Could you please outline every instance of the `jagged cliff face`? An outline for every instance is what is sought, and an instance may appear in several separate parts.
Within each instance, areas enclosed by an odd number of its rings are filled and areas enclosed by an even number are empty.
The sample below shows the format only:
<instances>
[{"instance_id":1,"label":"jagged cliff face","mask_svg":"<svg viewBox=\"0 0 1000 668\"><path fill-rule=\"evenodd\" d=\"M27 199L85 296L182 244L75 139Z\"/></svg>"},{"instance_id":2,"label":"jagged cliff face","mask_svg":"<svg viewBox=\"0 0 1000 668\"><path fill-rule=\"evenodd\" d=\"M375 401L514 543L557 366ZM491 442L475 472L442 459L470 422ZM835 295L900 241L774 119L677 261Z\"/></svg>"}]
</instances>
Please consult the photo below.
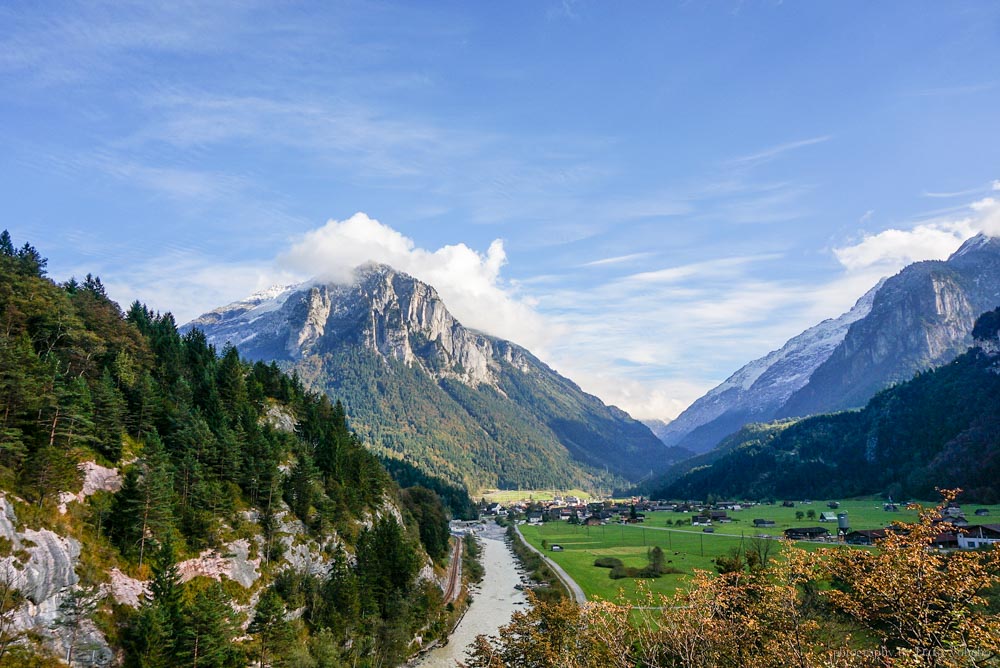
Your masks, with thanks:
<instances>
[{"instance_id":1,"label":"jagged cliff face","mask_svg":"<svg viewBox=\"0 0 1000 668\"><path fill-rule=\"evenodd\" d=\"M751 363L697 401L666 429L665 442L704 452L746 423L784 417L801 416L863 406L878 390L910 378L917 372L949 361L971 345L970 333L976 317L1000 304L1000 240L981 235L969 240L947 261L917 262L876 286L847 313L834 320L826 321L790 340L783 348Z\"/></svg>"},{"instance_id":2,"label":"jagged cliff face","mask_svg":"<svg viewBox=\"0 0 1000 668\"><path fill-rule=\"evenodd\" d=\"M780 416L799 416L862 406L878 391L896 382L908 380L916 373L950 361L972 344L971 331L977 317L1000 304L1000 239L978 236L966 242L948 261L928 261L911 265L886 281L877 293L869 316L852 325L842 343L814 373L807 384L795 393L781 409Z\"/></svg>"},{"instance_id":3,"label":"jagged cliff face","mask_svg":"<svg viewBox=\"0 0 1000 668\"><path fill-rule=\"evenodd\" d=\"M602 476L607 482L637 479L671 463L680 453L668 450L644 425L586 393L517 345L466 328L451 315L434 288L384 265L370 264L357 269L353 283L345 285L315 281L297 286L276 288L203 315L184 327L199 327L216 348L231 342L249 359L275 360L295 369L312 386L346 402L354 428L392 456L411 459L427 471L473 487L492 486L552 487L575 483L592 487Z\"/></svg>"},{"instance_id":4,"label":"jagged cliff face","mask_svg":"<svg viewBox=\"0 0 1000 668\"><path fill-rule=\"evenodd\" d=\"M383 357L418 366L436 378L453 378L472 386L486 383L496 388L502 360L528 373L531 366L527 357L512 344L466 329L450 314L434 288L384 265L370 264L357 269L355 282L349 285L314 283L271 289L204 315L188 324L204 330L210 342L218 347L231 343L239 348L242 354L253 359L300 360L346 344L359 345Z\"/></svg>"}]
</instances>

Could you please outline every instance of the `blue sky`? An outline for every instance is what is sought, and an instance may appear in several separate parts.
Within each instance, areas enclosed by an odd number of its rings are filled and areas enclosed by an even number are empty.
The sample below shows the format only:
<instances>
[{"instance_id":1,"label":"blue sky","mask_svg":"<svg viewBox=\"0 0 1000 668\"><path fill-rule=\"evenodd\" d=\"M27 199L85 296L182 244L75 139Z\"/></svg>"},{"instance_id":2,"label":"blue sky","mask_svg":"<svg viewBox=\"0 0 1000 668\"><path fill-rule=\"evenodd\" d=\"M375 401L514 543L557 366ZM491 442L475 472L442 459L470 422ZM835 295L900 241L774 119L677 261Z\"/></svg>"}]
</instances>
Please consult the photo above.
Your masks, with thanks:
<instances>
[{"instance_id":1,"label":"blue sky","mask_svg":"<svg viewBox=\"0 0 1000 668\"><path fill-rule=\"evenodd\" d=\"M585 388L641 417L670 417L734 370L817 321L839 314L879 278L914 260L946 256L972 233L997 229L1000 168L1000 5L984 2L537 2L106 3L8 2L0 6L0 177L7 229L46 252L55 279L97 272L120 302L140 299L185 320L271 284L342 272L369 258L389 261L435 284L461 321L525 344Z\"/></svg>"}]
</instances>

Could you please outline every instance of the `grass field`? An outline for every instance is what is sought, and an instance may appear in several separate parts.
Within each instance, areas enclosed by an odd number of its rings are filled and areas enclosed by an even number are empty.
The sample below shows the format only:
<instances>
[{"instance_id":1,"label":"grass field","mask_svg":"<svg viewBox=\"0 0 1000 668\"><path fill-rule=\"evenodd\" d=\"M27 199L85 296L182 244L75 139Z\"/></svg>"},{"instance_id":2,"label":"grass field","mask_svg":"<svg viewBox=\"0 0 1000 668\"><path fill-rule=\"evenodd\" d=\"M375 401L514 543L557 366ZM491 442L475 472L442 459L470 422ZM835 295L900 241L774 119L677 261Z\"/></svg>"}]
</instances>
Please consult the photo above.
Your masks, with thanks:
<instances>
[{"instance_id":1,"label":"grass field","mask_svg":"<svg viewBox=\"0 0 1000 668\"><path fill-rule=\"evenodd\" d=\"M549 501L558 496L564 497L575 496L582 500L587 501L592 498L591 494L579 489L569 490L488 490L475 498L481 497L492 503L508 504L522 501L526 502L533 501Z\"/></svg>"},{"instance_id":2,"label":"grass field","mask_svg":"<svg viewBox=\"0 0 1000 668\"><path fill-rule=\"evenodd\" d=\"M740 548L760 532L780 537L784 529L792 527L825 526L836 535L836 522L822 524L816 519L796 520L795 511L815 510L818 519L820 512L847 512L852 530L881 528L893 521L914 521L917 515L916 511L885 512L878 499L857 499L841 502L840 508L833 511L820 501L788 508L778 506L759 506L729 514L735 521L728 524L716 524L714 533L705 534L700 527L666 525L668 520L690 519L692 513L655 512L646 514L645 524L624 526L616 524L593 527L574 526L564 522L551 522L535 526L524 525L520 527L525 539L541 551L543 539L548 545L559 544L565 549L561 552L543 551L566 570L589 596L615 600L620 590L631 600L635 600L636 582L630 579L611 580L608 569L592 566L596 557L618 557L628 566L642 567L647 563L646 554L649 547L658 546L666 553L669 565L684 571L682 575L666 575L654 580L644 580L644 584L653 592L672 593L696 568L714 570L713 558ZM963 507L970 523L1000 522L1000 506L970 505ZM773 519L777 525L762 530L753 527L754 518ZM989 517L974 518L973 511L981 506L990 509ZM825 544L804 542L797 544L807 549L818 549Z\"/></svg>"}]
</instances>

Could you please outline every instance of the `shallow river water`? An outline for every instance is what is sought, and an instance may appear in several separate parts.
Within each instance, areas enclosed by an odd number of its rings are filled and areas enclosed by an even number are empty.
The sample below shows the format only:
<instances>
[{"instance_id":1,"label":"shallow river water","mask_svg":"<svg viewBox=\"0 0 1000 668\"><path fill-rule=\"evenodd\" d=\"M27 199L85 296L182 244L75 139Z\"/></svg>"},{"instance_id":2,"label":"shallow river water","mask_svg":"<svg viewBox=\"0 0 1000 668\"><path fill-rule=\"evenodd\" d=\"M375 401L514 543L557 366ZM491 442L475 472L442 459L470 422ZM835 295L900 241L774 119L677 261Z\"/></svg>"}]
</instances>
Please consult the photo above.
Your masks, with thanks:
<instances>
[{"instance_id":1,"label":"shallow river water","mask_svg":"<svg viewBox=\"0 0 1000 668\"><path fill-rule=\"evenodd\" d=\"M514 588L521 580L517 570L515 557L504 541L504 530L491 522L478 533L483 550L482 557L485 573L483 581L472 591L473 603L451 636L447 645L434 649L412 665L421 668L455 668L459 660L464 662L466 649L479 634L495 635L499 626L507 624L515 610L525 610L526 596Z\"/></svg>"}]
</instances>

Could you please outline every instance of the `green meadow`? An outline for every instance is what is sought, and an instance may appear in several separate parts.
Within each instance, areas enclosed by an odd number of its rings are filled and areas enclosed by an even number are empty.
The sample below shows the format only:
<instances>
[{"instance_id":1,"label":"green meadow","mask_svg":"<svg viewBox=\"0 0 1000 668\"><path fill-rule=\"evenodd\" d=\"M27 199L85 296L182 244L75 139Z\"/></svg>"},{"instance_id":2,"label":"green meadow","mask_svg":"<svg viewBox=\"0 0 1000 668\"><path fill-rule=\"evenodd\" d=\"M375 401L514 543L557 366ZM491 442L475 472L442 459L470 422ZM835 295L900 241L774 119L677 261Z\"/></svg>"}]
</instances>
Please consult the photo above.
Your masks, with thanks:
<instances>
[{"instance_id":1,"label":"green meadow","mask_svg":"<svg viewBox=\"0 0 1000 668\"><path fill-rule=\"evenodd\" d=\"M484 498L487 502L494 503L508 504L520 502L543 501L551 501L557 496L564 498L571 496L577 497L585 502L592 498L591 494L579 489L574 489L559 491L551 490L488 490L479 495L475 495L475 498Z\"/></svg>"},{"instance_id":2,"label":"green meadow","mask_svg":"<svg viewBox=\"0 0 1000 668\"><path fill-rule=\"evenodd\" d=\"M644 587L655 593L671 593L689 577L694 569L714 570L714 558L751 547L759 534L781 537L784 529L795 527L824 526L836 535L837 522L822 523L817 520L821 512L848 512L851 530L883 528L894 521L910 522L917 519L917 511L900 507L899 512L885 512L880 500L872 498L841 501L839 509L829 509L825 500L807 504L797 503L791 508L774 505L758 506L729 513L734 522L714 524L714 533L704 533L701 526L673 525L679 520L689 521L693 513L657 512L646 513L645 523L636 525L607 524L603 526L585 527L562 521L520 526L524 538L560 565L583 589L589 598L598 597L614 601L621 591L629 600L636 600L637 581L632 579L611 579L607 568L594 567L594 560L599 557L618 557L626 566L641 567L647 564L647 549L658 545L665 553L669 565L684 572L643 580ZM969 504L962 507L970 523L1000 523L1000 507ZM776 526L759 529L752 526L755 518L774 520ZM799 542L799 547L816 549L833 543ZM816 519L797 519L796 512L806 513L815 511ZM976 508L988 508L990 515L976 518L973 513ZM773 541L770 554L776 554L781 546ZM563 551L554 553L550 548L554 544L562 545Z\"/></svg>"}]
</instances>

